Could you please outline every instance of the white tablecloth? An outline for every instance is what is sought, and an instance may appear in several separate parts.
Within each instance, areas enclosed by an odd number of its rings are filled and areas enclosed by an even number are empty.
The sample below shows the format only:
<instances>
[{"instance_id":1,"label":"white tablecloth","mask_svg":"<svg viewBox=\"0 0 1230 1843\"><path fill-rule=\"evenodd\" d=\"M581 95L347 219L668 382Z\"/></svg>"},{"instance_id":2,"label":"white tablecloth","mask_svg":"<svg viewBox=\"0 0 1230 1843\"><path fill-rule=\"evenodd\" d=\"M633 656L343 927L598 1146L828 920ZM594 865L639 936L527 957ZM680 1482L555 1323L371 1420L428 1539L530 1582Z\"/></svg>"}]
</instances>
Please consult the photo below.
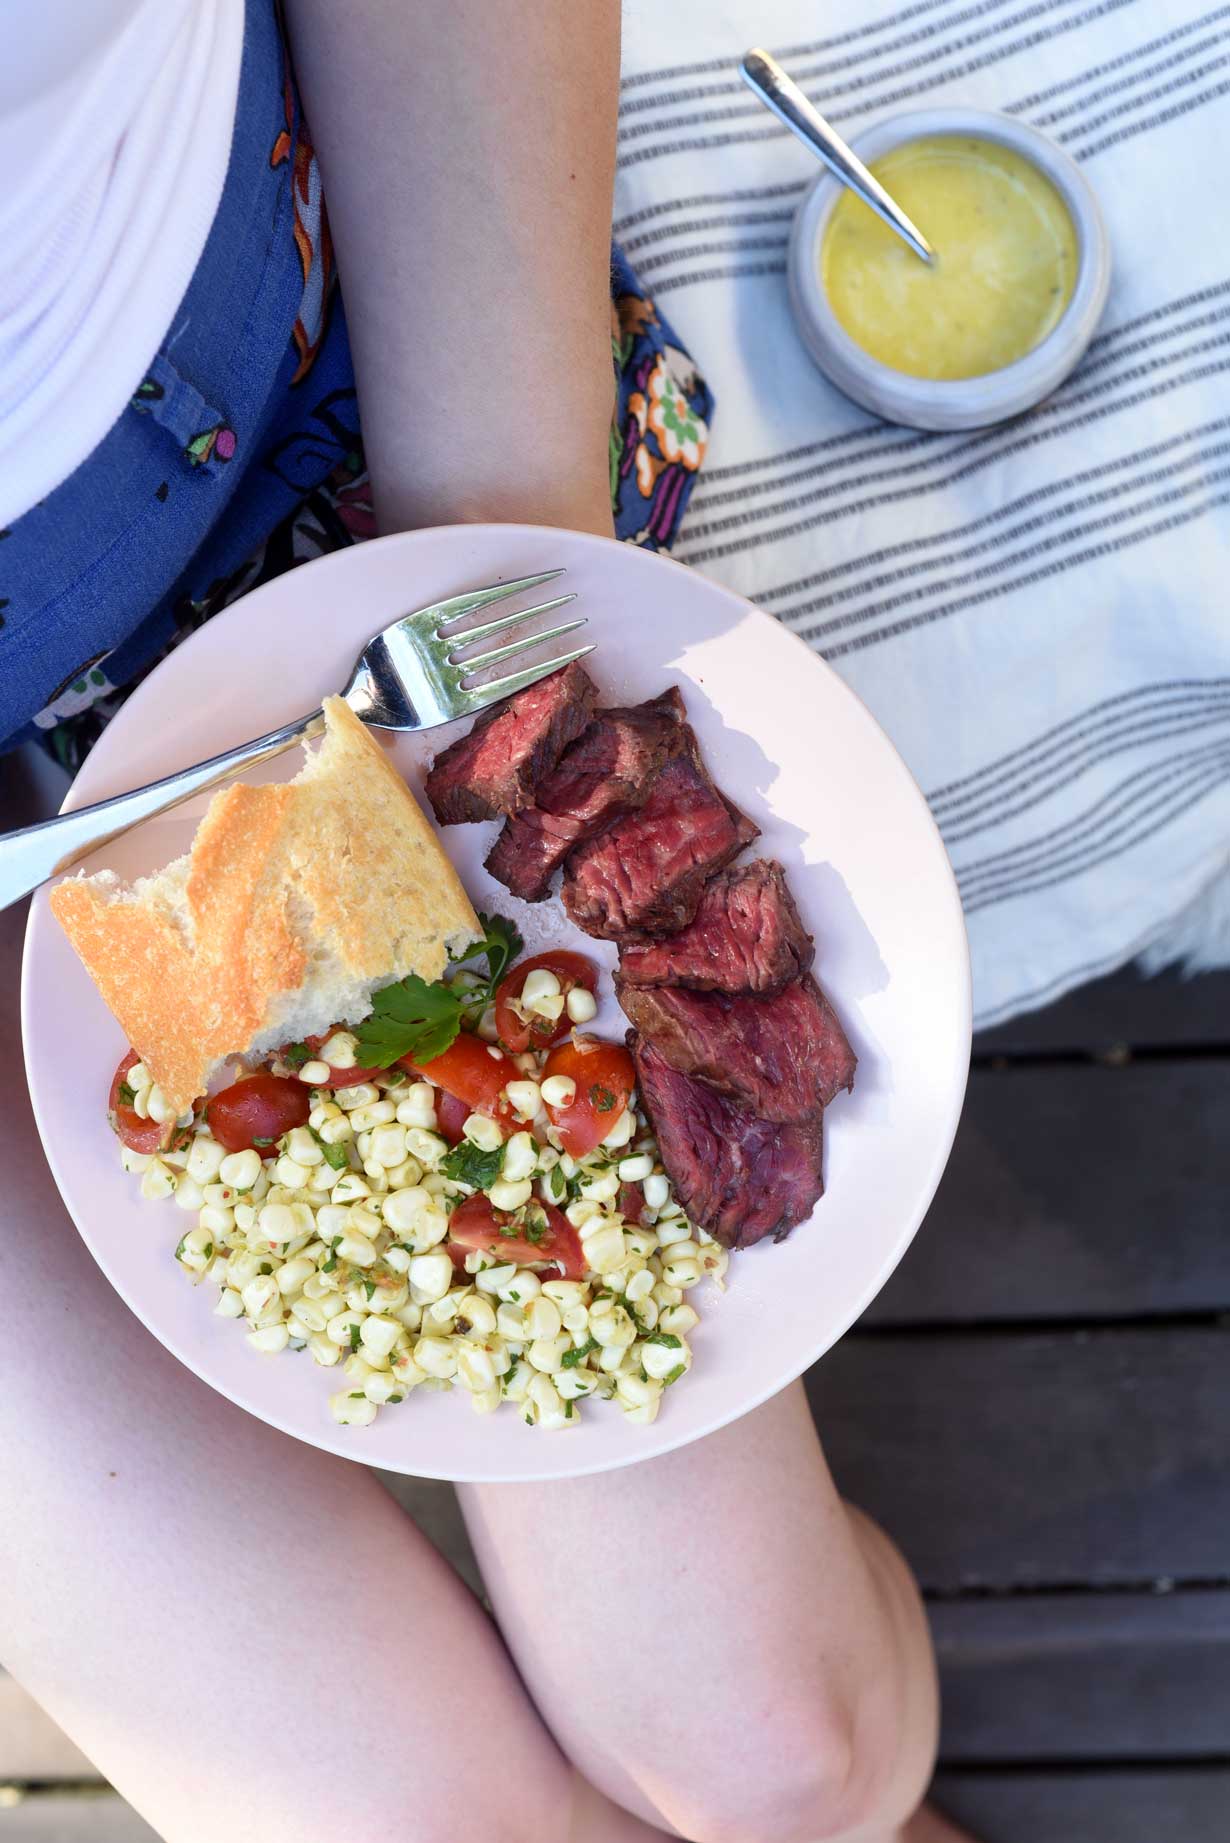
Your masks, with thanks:
<instances>
[{"instance_id":1,"label":"white tablecloth","mask_svg":"<svg viewBox=\"0 0 1230 1843\"><path fill-rule=\"evenodd\" d=\"M971 935L977 1019L983 1024L1040 1004L1150 948L1183 950L1194 963L1230 959L1221 892L1230 886L1230 7L1171 0L851 0L837 9L801 0L631 0L626 9L616 233L717 395L710 447L675 554L763 605L820 650L874 711L926 790L958 874ZM922 435L880 424L829 387L797 342L785 293L785 247L792 210L817 170L810 156L741 85L735 61L752 42L772 50L847 136L889 113L947 103L1010 111L1053 135L1082 163L1108 219L1117 271L1102 329L1079 371L1047 402L1009 426L968 435ZM831 799L860 797L835 783Z\"/></svg>"}]
</instances>

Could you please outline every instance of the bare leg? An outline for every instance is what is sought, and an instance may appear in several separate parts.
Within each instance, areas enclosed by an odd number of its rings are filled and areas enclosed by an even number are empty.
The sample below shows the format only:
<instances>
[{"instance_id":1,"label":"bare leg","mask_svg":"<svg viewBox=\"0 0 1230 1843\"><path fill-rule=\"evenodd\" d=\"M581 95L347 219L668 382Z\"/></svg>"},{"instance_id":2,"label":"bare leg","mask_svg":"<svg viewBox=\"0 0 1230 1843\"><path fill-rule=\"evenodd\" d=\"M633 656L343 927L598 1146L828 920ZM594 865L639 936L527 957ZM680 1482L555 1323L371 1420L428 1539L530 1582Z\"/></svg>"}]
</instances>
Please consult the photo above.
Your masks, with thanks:
<instances>
[{"instance_id":1,"label":"bare leg","mask_svg":"<svg viewBox=\"0 0 1230 1843\"><path fill-rule=\"evenodd\" d=\"M542 1486L464 1487L463 1508L502 1630L544 1717L580 1771L628 1809L700 1843L815 1843L822 1838L890 1839L916 1810L930 1775L936 1742L937 1698L930 1643L918 1595L903 1561L879 1529L839 1500L817 1441L802 1389L798 1385L732 1427L682 1451L615 1474Z\"/></svg>"},{"instance_id":2,"label":"bare leg","mask_svg":"<svg viewBox=\"0 0 1230 1843\"><path fill-rule=\"evenodd\" d=\"M215 1843L226 1836L292 1843L334 1835L413 1836L418 1843L476 1835L548 1843L642 1843L654 1834L575 1779L529 1702L492 1625L457 1578L366 1470L299 1445L231 1406L182 1368L143 1330L99 1275L57 1199L28 1113L17 1050L16 975L21 915L0 915L0 1032L8 1072L0 1115L0 1162L7 1176L0 1211L0 1288L6 1327L0 1350L0 1449L6 1457L0 1512L0 1658L169 1843Z\"/></svg>"}]
</instances>

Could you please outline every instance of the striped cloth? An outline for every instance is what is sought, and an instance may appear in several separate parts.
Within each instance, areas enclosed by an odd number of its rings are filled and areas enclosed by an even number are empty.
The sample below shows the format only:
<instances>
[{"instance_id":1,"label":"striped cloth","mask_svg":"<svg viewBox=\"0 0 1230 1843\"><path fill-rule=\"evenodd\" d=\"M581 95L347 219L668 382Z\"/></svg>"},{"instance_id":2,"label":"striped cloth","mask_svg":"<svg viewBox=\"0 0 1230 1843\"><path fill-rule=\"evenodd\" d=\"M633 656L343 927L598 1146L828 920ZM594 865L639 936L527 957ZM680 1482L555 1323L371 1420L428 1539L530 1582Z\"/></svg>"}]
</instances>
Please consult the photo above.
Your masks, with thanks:
<instances>
[{"instance_id":1,"label":"striped cloth","mask_svg":"<svg viewBox=\"0 0 1230 1843\"><path fill-rule=\"evenodd\" d=\"M982 1025L1041 1004L1151 948L1155 964L1172 940L1198 962L1230 958L1230 608L1230 208L1230 7L1165 0L854 0L837 11L800 0L763 0L754 8L711 0L632 0L626 8L616 235L706 373L717 400L712 443L675 554L761 604L823 654L876 713L926 791L958 874L972 942L976 1015ZM1079 370L1052 398L1012 424L971 434L921 434L881 424L843 399L814 369L793 331L783 276L790 215L816 172L810 156L743 89L734 65L750 41L767 45L847 136L892 112L950 103L1012 112L1055 137L1081 162L1105 209L1117 268L1103 327ZM837 776L829 798L858 798Z\"/></svg>"}]
</instances>

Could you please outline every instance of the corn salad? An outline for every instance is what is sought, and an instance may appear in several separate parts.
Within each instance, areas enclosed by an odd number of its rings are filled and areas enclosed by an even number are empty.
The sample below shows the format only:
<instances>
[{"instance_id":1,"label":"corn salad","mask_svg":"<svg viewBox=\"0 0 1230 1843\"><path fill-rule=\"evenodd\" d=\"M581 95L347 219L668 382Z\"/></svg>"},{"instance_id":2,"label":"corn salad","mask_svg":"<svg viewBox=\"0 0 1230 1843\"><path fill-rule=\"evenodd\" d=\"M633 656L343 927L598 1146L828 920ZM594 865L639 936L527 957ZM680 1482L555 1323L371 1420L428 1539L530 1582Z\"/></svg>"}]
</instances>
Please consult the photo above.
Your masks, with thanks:
<instances>
[{"instance_id":1,"label":"corn salad","mask_svg":"<svg viewBox=\"0 0 1230 1843\"><path fill-rule=\"evenodd\" d=\"M397 1069L345 1087L321 1087L331 1063L355 1065L354 1040L337 1031L324 1047L329 1057L292 1070L275 1056L266 1066L278 1075L296 1074L311 1087L309 1120L282 1135L264 1160L255 1148L227 1153L202 1117L182 1116L178 1148L150 1155L121 1147L121 1159L148 1199L167 1199L191 1220L174 1252L189 1279L217 1287L216 1314L242 1323L250 1349L265 1355L304 1350L344 1381L329 1403L337 1423L362 1427L418 1389L463 1391L478 1414L511 1404L528 1424L554 1431L578 1425L586 1398L613 1402L638 1426L655 1420L666 1389L685 1376L692 1363L691 1334L700 1317L689 1296L706 1277L723 1289L728 1252L688 1221L674 1196L635 1093L598 1148L580 1160L569 1157L546 1113L540 1078L545 1052L521 1054L503 1094L517 1127L507 1138L492 1118L472 1111L463 1123L464 1140L483 1157L481 1186L465 1183L441 1169L452 1148L438 1129L436 1088ZM468 1250L460 1266L449 1252L450 1216L461 1202L481 1189L497 1211L521 1209L535 1197L562 1210L584 1250L584 1278L561 1279L557 1265L499 1260L500 1249ZM168 1110L139 1062L126 1073L137 1114L157 1120ZM641 1193L640 1221L627 1203L630 1185Z\"/></svg>"}]
</instances>

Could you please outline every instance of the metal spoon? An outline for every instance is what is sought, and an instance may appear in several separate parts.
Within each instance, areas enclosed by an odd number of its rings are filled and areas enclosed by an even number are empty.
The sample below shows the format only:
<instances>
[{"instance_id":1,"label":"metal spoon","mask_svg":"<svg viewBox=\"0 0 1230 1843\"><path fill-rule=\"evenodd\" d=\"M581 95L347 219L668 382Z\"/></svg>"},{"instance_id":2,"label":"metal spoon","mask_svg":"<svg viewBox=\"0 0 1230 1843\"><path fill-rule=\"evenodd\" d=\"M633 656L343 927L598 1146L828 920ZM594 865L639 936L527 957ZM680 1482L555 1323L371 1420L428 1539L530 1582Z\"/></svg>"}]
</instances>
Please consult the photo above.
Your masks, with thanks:
<instances>
[{"instance_id":1,"label":"metal spoon","mask_svg":"<svg viewBox=\"0 0 1230 1843\"><path fill-rule=\"evenodd\" d=\"M760 48L752 48L741 59L740 74L759 99L819 157L845 186L863 200L928 265L936 261L934 250L921 233L770 54Z\"/></svg>"}]
</instances>

